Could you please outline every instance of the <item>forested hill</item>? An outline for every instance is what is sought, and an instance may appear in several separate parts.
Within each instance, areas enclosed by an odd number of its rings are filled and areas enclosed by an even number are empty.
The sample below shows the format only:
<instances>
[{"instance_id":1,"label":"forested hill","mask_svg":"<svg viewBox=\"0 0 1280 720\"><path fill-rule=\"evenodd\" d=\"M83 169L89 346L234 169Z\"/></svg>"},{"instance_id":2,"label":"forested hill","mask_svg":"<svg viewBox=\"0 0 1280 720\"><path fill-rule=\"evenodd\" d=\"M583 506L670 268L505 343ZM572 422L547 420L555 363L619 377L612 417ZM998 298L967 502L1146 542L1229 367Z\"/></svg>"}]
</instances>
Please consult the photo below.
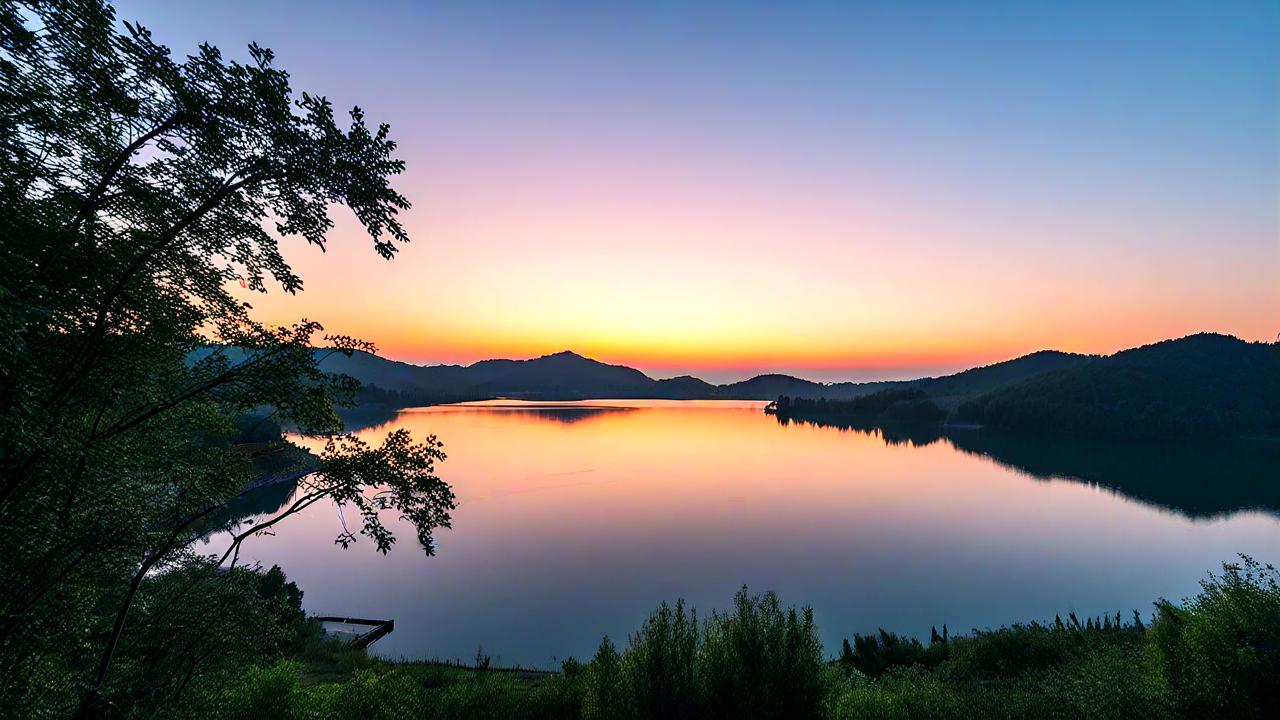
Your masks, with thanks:
<instances>
[{"instance_id":1,"label":"forested hill","mask_svg":"<svg viewBox=\"0 0 1280 720\"><path fill-rule=\"evenodd\" d=\"M1010 360L975 368L951 375L912 381L902 385L921 392L944 408L951 408L971 398L1050 371L1079 367L1089 362L1094 357L1085 355L1045 350Z\"/></svg>"},{"instance_id":2,"label":"forested hill","mask_svg":"<svg viewBox=\"0 0 1280 720\"><path fill-rule=\"evenodd\" d=\"M359 351L351 356L329 355L320 365L326 371L349 375L380 390L401 394L407 405L421 399L504 397L553 400L597 398L682 397L707 397L713 387L695 378L680 378L667 381L658 381L633 368L599 362L568 351L526 360L497 359L481 361L467 366L455 365L418 366L390 360Z\"/></svg>"},{"instance_id":3,"label":"forested hill","mask_svg":"<svg viewBox=\"0 0 1280 720\"><path fill-rule=\"evenodd\" d=\"M1230 336L1204 333L1127 350L1074 367L1042 374L1007 386L961 405L958 414L961 419L1007 429L1099 436L1163 438L1219 437L1229 435L1280 435L1280 344L1251 343Z\"/></svg>"}]
</instances>

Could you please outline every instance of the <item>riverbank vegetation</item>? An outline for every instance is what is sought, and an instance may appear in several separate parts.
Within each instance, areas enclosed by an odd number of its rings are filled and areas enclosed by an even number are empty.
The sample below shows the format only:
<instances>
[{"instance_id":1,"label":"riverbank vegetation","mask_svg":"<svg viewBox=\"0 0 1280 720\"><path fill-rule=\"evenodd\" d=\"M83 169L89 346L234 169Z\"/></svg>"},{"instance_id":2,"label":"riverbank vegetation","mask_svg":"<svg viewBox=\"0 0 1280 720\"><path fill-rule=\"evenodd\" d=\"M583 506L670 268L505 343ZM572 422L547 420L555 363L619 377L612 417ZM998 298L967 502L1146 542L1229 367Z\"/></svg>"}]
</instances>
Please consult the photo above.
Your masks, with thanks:
<instances>
[{"instance_id":1,"label":"riverbank vegetation","mask_svg":"<svg viewBox=\"0 0 1280 720\"><path fill-rule=\"evenodd\" d=\"M1139 612L1081 619L1070 613L1051 620L957 634L932 628L928 644L884 630L870 636L853 635L831 656L820 644L811 611L785 608L774 594L738 593L730 611L702 618L681 603L660 605L622 646L605 637L590 661L566 660L557 672L465 668L441 663L386 661L310 636L293 651L201 688L188 699L187 717L250 718L645 718L1253 718L1276 717L1280 703L1280 578L1275 569L1245 557L1202 582L1201 593L1180 604L1160 600L1146 621Z\"/></svg>"}]
</instances>

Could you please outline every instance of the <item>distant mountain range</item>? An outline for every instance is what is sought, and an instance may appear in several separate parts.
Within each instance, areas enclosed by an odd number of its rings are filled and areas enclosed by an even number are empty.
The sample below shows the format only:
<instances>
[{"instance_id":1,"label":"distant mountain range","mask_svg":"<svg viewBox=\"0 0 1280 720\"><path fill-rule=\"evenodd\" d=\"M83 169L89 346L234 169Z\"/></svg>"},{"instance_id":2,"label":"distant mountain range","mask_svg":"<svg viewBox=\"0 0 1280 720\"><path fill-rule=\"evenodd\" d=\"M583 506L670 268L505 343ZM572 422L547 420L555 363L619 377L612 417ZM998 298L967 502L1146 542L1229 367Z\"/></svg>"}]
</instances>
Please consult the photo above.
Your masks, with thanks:
<instances>
[{"instance_id":1,"label":"distant mountain range","mask_svg":"<svg viewBox=\"0 0 1280 720\"><path fill-rule=\"evenodd\" d=\"M1045 434L1157 439L1245 435L1280 436L1280 344L1249 342L1227 335L1204 333L1099 356L1047 350L949 375L900 381L821 383L781 374L768 374L719 386L689 375L657 380L634 368L604 363L565 351L527 360L493 359L466 365L414 365L359 351L348 357L317 348L322 370L351 376L362 383L357 400L367 411L380 416L393 408L492 398L536 400L629 399L726 399L779 401L770 407L782 419L864 428L904 425L968 424Z\"/></svg>"},{"instance_id":2,"label":"distant mountain range","mask_svg":"<svg viewBox=\"0 0 1280 720\"><path fill-rule=\"evenodd\" d=\"M1089 356L1045 351L947 376L906 381L821 383L781 374L769 374L734 383L715 385L690 375L657 380L633 368L604 363L567 351L528 360L486 360L465 366L449 365L421 366L390 360L362 351L349 356L329 355L320 366L327 371L349 375L364 383L363 401L397 405L499 397L538 400L620 399L625 398L774 400L781 395L805 398L853 399L894 387L919 387L946 404L957 404L961 400L1043 372L1075 366L1089 361Z\"/></svg>"}]
</instances>

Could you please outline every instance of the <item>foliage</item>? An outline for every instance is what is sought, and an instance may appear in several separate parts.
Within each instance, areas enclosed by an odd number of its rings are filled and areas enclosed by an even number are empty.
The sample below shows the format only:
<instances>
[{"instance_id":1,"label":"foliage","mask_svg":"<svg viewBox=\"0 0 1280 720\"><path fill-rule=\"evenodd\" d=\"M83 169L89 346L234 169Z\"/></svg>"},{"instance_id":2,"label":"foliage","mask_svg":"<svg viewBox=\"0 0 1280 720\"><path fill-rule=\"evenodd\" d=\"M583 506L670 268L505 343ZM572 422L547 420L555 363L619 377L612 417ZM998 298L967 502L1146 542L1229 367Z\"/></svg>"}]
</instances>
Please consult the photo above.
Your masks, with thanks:
<instances>
[{"instance_id":1,"label":"foliage","mask_svg":"<svg viewBox=\"0 0 1280 720\"><path fill-rule=\"evenodd\" d=\"M1180 607L1161 602L1158 619L1150 628L1138 617L1056 618L1053 623L1028 623L958 635L933 631L930 645L886 631L856 639L834 662L824 662L809 612L784 609L773 594L737 593L732 612L715 614L699 625L682 604L658 606L622 654L606 637L589 663L566 662L558 674L523 674L508 670L476 670L432 663L383 661L332 643L310 639L292 661L248 672L214 696L201 696L199 717L243 717L244 707L287 718L353 718L401 716L498 718L777 717L849 719L908 718L1222 718L1275 716L1275 655L1269 651L1280 644L1280 588L1276 571L1244 558L1205 582L1201 594ZM676 663L674 672L660 666L657 657ZM341 697L360 699L344 706Z\"/></svg>"},{"instance_id":2,"label":"foliage","mask_svg":"<svg viewBox=\"0 0 1280 720\"><path fill-rule=\"evenodd\" d=\"M231 439L232 444L255 443L276 443L282 439L282 429L278 421L271 417L254 413L244 413L234 417L235 429L235 436Z\"/></svg>"},{"instance_id":3,"label":"foliage","mask_svg":"<svg viewBox=\"0 0 1280 720\"><path fill-rule=\"evenodd\" d=\"M1123 625L1119 616L1086 620L1082 625L1072 612L1067 623L1059 620L1052 626L1038 623L1016 624L995 630L979 631L950 644L946 671L950 677L967 680L996 677L1007 677L1031 670L1043 670L1095 652L1102 647L1131 645L1142 641L1142 625Z\"/></svg>"},{"instance_id":4,"label":"foliage","mask_svg":"<svg viewBox=\"0 0 1280 720\"><path fill-rule=\"evenodd\" d=\"M605 720L609 718L622 717L628 714L627 697L620 656L610 638L604 637L587 671L587 678L582 714L586 720Z\"/></svg>"},{"instance_id":5,"label":"foliage","mask_svg":"<svg viewBox=\"0 0 1280 720\"><path fill-rule=\"evenodd\" d=\"M1280 607L1280 574L1270 565L1264 566L1244 555L1240 563L1225 565L1222 576L1212 576L1201 583L1202 592L1180 608L1166 601L1157 602L1158 616L1152 628L1152 651L1177 700L1190 714L1203 717L1275 717L1280 715Z\"/></svg>"},{"instance_id":6,"label":"foliage","mask_svg":"<svg viewBox=\"0 0 1280 720\"><path fill-rule=\"evenodd\" d=\"M947 657L950 645L940 637L928 649L918 640L881 629L876 634L864 635L854 634L852 645L845 639L837 663L847 672L854 670L867 677L878 678L892 667L908 667L918 665L926 667L934 667Z\"/></svg>"},{"instance_id":7,"label":"foliage","mask_svg":"<svg viewBox=\"0 0 1280 720\"><path fill-rule=\"evenodd\" d=\"M686 611L683 603L661 604L642 625L621 657L606 637L588 670L583 707L585 717L666 718L692 716L748 718L801 717L816 714L824 698L820 680L823 663L822 650L810 610L783 609L775 594L751 595L745 587L735 595L733 612L714 613L701 625L693 611Z\"/></svg>"},{"instance_id":8,"label":"foliage","mask_svg":"<svg viewBox=\"0 0 1280 720\"><path fill-rule=\"evenodd\" d=\"M822 702L821 671L823 664L822 648L810 608L783 610L775 593L751 596L745 587L735 595L733 613L713 613L705 626L697 664L699 702L709 717L740 718L782 718L814 716Z\"/></svg>"},{"instance_id":9,"label":"foliage","mask_svg":"<svg viewBox=\"0 0 1280 720\"><path fill-rule=\"evenodd\" d=\"M857 429L887 426L931 425L941 423L947 415L923 390L912 388L891 388L848 400L809 399L780 396L770 408L782 420L799 420Z\"/></svg>"},{"instance_id":10,"label":"foliage","mask_svg":"<svg viewBox=\"0 0 1280 720\"><path fill-rule=\"evenodd\" d=\"M303 287L281 252L281 241L293 237L323 249L335 204L350 207L384 258L408 240L397 215L410 205L388 182L403 169L386 125L370 127L357 107L341 126L328 99L294 91L269 50L251 45L245 63L228 59L208 44L177 60L141 26L126 23L119 33L113 11L97 0L52 3L0 1L0 414L0 518L10 537L0 558L0 705L13 715L160 711L212 673L228 672L275 647L242 642L250 629L275 637L263 624L274 618L287 634L295 620L256 610L265 601L235 566L240 543L312 503L331 498L356 506L364 526L337 539L346 545L364 536L384 552L396 541L377 513L389 508L410 519L425 551L431 552L433 529L447 525L454 497L433 469L444 456L437 440L394 436L376 448L344 435L334 406L352 400L356 382L321 371L314 345L345 355L372 347L348 337L325 336L320 325L304 320L290 327L264 327L232 290L236 285L264 293L269 282L292 294ZM331 436L318 474L309 477L282 516L239 532L222 558L198 558L192 548L203 526L245 490L255 471L248 455L231 446L248 429L236 419L265 410L274 421ZM193 637L201 625L209 628L209 640Z\"/></svg>"},{"instance_id":11,"label":"foliage","mask_svg":"<svg viewBox=\"0 0 1280 720\"><path fill-rule=\"evenodd\" d=\"M664 602L656 609L631 638L624 660L624 665L632 710L637 718L665 718L691 712L695 701L695 666L701 635L695 611L687 611L682 600L673 607Z\"/></svg>"}]
</instances>

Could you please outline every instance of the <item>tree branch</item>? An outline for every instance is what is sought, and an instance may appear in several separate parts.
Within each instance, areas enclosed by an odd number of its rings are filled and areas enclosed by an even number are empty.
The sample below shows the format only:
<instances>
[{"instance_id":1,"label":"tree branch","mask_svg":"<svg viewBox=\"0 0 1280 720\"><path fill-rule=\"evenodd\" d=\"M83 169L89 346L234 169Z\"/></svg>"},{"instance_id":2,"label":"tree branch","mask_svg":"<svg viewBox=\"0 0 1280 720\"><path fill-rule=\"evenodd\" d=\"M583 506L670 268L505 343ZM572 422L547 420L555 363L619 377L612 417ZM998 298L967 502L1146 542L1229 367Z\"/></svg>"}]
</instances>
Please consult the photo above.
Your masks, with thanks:
<instances>
[{"instance_id":1,"label":"tree branch","mask_svg":"<svg viewBox=\"0 0 1280 720\"><path fill-rule=\"evenodd\" d=\"M153 553L145 559L130 581L129 587L114 620L112 628L89 690L95 694L104 681L110 666L113 655L123 631L126 619L136 593L147 573L164 557L172 550L183 531L195 523L223 506L220 502L191 516L173 530L157 552Z\"/></svg>"},{"instance_id":2,"label":"tree branch","mask_svg":"<svg viewBox=\"0 0 1280 720\"><path fill-rule=\"evenodd\" d=\"M283 345L254 357L205 382L200 384L177 396L144 411L136 412L131 419L114 424L96 438L100 439L109 438L129 430L144 422L197 396L230 382L250 367L284 350L288 345Z\"/></svg>"},{"instance_id":3,"label":"tree branch","mask_svg":"<svg viewBox=\"0 0 1280 720\"><path fill-rule=\"evenodd\" d=\"M108 167L99 181L86 196L81 206L68 225L68 229L74 229L87 219L98 207L103 195L115 177L135 153L152 140L174 128L179 122L179 113L174 114L151 130L141 135L121 151Z\"/></svg>"}]
</instances>

